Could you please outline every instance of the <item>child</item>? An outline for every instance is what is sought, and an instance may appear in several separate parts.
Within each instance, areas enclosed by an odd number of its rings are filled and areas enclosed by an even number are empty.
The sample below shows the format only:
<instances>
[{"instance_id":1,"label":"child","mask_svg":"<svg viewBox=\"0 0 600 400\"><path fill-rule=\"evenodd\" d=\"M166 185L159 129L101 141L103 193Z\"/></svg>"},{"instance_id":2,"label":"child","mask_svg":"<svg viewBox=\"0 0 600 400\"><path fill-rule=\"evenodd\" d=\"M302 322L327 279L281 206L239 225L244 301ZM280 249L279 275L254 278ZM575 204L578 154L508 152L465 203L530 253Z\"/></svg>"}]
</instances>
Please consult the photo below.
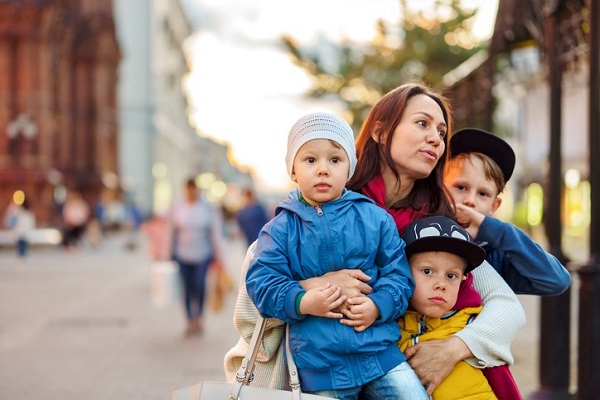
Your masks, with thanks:
<instances>
[{"instance_id":1,"label":"child","mask_svg":"<svg viewBox=\"0 0 600 400\"><path fill-rule=\"evenodd\" d=\"M279 319L291 325L290 343L304 391L341 399L373 398L428 399L426 392L397 345L400 334L396 320L406 309L414 284L404 252L404 243L399 237L395 223L387 212L365 196L345 189L345 185L354 172L356 161L353 132L344 119L328 113L318 112L304 116L296 122L289 133L286 160L289 176L300 186L278 205L275 216L260 232L254 257L247 272L246 283L248 294L263 316ZM339 287L329 284L306 291L297 282L343 268L360 269L371 278L372 292L368 295L346 300ZM349 308L339 309L346 301Z\"/></svg>"},{"instance_id":2,"label":"child","mask_svg":"<svg viewBox=\"0 0 600 400\"><path fill-rule=\"evenodd\" d=\"M482 308L480 297L473 291L472 296L462 309L454 309L457 299L461 282L465 281L469 272L482 263L485 258L485 251L471 241L469 234L453 220L443 216L434 216L416 220L409 225L402 237L406 243L406 252L415 282L415 290L409 304L409 309L399 320L402 336L398 344L403 351L410 346L420 342L447 338L459 331L479 314ZM482 371L472 366L464 360L456 364L451 374L433 391L432 400L474 398L484 400L497 398ZM512 399L521 398L519 393L514 393Z\"/></svg>"},{"instance_id":3,"label":"child","mask_svg":"<svg viewBox=\"0 0 600 400\"><path fill-rule=\"evenodd\" d=\"M450 151L444 174L444 182L448 188L455 202L457 219L469 232L476 242L486 250L486 259L498 272L513 290L516 294L557 295L565 291L570 285L570 274L560 262L536 243L524 232L508 222L504 222L492 217L493 213L499 208L502 200L499 196L512 174L515 164L515 155L511 147L502 139L488 132L473 128L457 131L450 139Z\"/></svg>"}]
</instances>

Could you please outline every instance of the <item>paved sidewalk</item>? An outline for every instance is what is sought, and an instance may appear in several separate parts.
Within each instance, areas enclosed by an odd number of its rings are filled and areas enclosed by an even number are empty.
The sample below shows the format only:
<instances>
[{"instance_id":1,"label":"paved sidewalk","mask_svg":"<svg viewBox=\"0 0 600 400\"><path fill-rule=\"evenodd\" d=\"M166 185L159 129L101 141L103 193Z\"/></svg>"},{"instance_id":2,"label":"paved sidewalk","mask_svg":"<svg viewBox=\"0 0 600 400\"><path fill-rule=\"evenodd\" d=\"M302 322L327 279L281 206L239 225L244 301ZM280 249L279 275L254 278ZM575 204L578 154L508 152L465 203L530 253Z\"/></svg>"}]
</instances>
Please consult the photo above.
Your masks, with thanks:
<instances>
[{"instance_id":1,"label":"paved sidewalk","mask_svg":"<svg viewBox=\"0 0 600 400\"><path fill-rule=\"evenodd\" d=\"M183 338L184 319L180 304L175 301L159 308L152 300L150 265L144 247L132 252L125 249L125 237L117 234L105 240L99 250L83 249L79 252L66 254L57 248L35 248L26 263L18 264L12 251L0 250L0 399L55 400L61 399L114 400L166 400L173 389L194 384L202 379L223 380L222 362L224 354L238 339L231 323L235 294L231 295L221 313L206 315L204 336ZM538 316L539 298L524 296L522 300L528 316L528 323L512 346L516 362L512 370L524 396L537 389ZM246 249L240 240L228 241L227 264L236 282Z\"/></svg>"},{"instance_id":2,"label":"paved sidewalk","mask_svg":"<svg viewBox=\"0 0 600 400\"><path fill-rule=\"evenodd\" d=\"M130 253L124 249L125 237L118 235L107 239L99 250L86 249L72 254L65 254L56 248L35 249L25 264L17 263L12 251L0 251L0 399L55 400L61 399L162 400L169 398L171 390L193 384L202 379L224 380L222 364L223 354L238 341L230 320L235 299L233 293L220 314L208 313L205 320L205 333L202 337L183 338L184 318L179 302L159 308L152 303L150 264L143 249ZM238 269L245 251L240 241L228 244L228 265ZM231 270L236 277L240 272Z\"/></svg>"}]
</instances>

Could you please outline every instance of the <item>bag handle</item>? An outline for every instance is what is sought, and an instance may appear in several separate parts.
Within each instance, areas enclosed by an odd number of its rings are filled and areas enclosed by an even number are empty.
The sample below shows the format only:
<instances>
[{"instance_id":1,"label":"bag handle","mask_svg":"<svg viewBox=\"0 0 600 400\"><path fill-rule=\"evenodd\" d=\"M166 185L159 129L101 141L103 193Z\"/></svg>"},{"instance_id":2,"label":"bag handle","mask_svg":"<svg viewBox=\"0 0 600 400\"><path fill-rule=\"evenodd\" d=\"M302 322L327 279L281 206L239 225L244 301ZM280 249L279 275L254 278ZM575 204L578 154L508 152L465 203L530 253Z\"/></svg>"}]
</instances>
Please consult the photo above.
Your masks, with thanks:
<instances>
[{"instance_id":1,"label":"bag handle","mask_svg":"<svg viewBox=\"0 0 600 400\"><path fill-rule=\"evenodd\" d=\"M289 339L290 335L290 325L286 323L285 342L286 347L285 350L285 354L286 356L289 375L289 382L292 392L292 399L296 400L300 399L301 390L299 376L295 362L294 362L290 347Z\"/></svg>"},{"instance_id":2,"label":"bag handle","mask_svg":"<svg viewBox=\"0 0 600 400\"><path fill-rule=\"evenodd\" d=\"M259 343L262 339L267 323L267 319L263 317L259 313L254 330L248 349L236 374L237 385L235 385L229 399L238 399L243 385L248 385L252 382L254 369L257 355L259 348ZM300 400L301 390L297 368L292 356L289 343L290 329L289 324L286 324L285 341L285 354L289 375L289 383L291 388L293 400Z\"/></svg>"},{"instance_id":3,"label":"bag handle","mask_svg":"<svg viewBox=\"0 0 600 400\"><path fill-rule=\"evenodd\" d=\"M236 374L236 378L237 382L247 385L253 380L253 374L254 366L259 348L259 341L262 340L263 335L266 328L267 320L260 315L258 315L254 331L248 349Z\"/></svg>"}]
</instances>

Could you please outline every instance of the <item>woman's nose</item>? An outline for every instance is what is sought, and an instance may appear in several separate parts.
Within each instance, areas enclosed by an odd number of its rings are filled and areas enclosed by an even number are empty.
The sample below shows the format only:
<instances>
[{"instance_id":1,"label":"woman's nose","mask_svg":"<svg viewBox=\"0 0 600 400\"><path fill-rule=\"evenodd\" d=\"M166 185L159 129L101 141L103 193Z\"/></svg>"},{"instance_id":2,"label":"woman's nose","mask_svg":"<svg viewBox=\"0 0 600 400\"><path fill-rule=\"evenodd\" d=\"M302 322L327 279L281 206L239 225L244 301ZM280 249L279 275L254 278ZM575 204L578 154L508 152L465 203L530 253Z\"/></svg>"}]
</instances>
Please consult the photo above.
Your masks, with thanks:
<instances>
[{"instance_id":1,"label":"woman's nose","mask_svg":"<svg viewBox=\"0 0 600 400\"><path fill-rule=\"evenodd\" d=\"M434 128L428 132L427 141L432 144L436 146L439 146L442 142L442 138L439 133L437 128Z\"/></svg>"}]
</instances>

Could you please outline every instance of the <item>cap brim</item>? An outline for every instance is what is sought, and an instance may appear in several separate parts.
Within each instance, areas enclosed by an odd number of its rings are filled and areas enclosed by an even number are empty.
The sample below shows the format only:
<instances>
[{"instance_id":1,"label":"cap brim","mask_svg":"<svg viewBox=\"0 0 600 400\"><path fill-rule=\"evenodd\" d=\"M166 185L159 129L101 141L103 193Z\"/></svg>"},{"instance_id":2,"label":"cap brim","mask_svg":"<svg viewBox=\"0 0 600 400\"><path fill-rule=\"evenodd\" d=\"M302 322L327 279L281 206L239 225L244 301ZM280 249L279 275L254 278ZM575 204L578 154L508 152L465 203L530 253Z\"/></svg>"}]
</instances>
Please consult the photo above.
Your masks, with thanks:
<instances>
[{"instance_id":1,"label":"cap brim","mask_svg":"<svg viewBox=\"0 0 600 400\"><path fill-rule=\"evenodd\" d=\"M417 253L429 251L441 251L454 254L464 258L467 262L467 266L465 273L469 272L481 264L485 259L485 250L481 247L469 241L445 236L431 236L421 238L407 245L405 249L407 256Z\"/></svg>"},{"instance_id":2,"label":"cap brim","mask_svg":"<svg viewBox=\"0 0 600 400\"><path fill-rule=\"evenodd\" d=\"M464 153L478 152L486 155L496 162L502 171L506 183L513 174L516 161L515 153L509 144L498 136L477 128L466 128L458 131L453 134L450 139L450 158L459 154Z\"/></svg>"}]
</instances>

